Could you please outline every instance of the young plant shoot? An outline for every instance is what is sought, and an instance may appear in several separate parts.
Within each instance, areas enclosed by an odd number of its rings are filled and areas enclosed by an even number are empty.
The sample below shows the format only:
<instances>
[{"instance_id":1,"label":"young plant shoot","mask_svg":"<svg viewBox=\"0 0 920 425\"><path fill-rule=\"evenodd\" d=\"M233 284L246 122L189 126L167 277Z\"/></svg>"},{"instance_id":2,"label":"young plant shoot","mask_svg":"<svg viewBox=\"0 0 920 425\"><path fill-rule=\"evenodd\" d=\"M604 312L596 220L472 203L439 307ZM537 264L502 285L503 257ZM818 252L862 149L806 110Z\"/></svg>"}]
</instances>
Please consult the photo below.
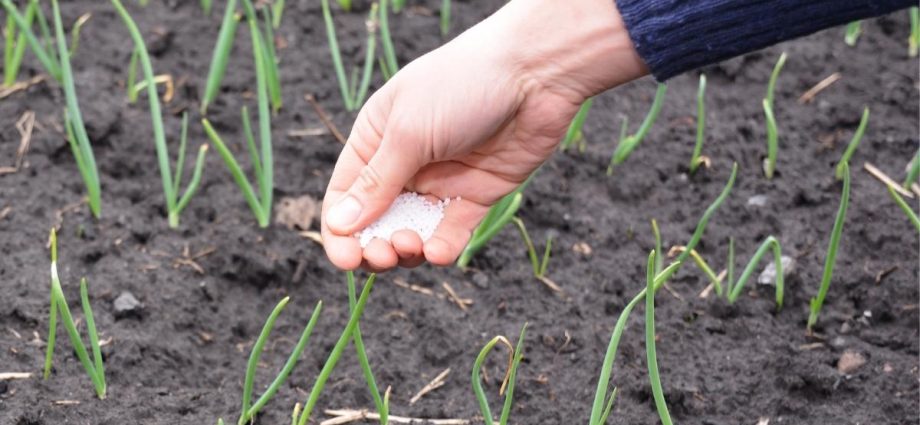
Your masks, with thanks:
<instances>
[{"instance_id":1,"label":"young plant shoot","mask_svg":"<svg viewBox=\"0 0 920 425\"><path fill-rule=\"evenodd\" d=\"M446 36L450 33L451 13L451 0L442 0L442 3L440 13L440 27L442 36Z\"/></svg>"},{"instance_id":2,"label":"young plant shoot","mask_svg":"<svg viewBox=\"0 0 920 425\"><path fill-rule=\"evenodd\" d=\"M323 389L325 384L349 342L351 341L364 310L376 277L376 274L371 274L365 283L364 287L354 307L350 309L351 315L345 328L331 351L312 388L296 422L297 425L305 425L309 419Z\"/></svg>"},{"instance_id":3,"label":"young plant shoot","mask_svg":"<svg viewBox=\"0 0 920 425\"><path fill-rule=\"evenodd\" d=\"M707 157L701 155L704 141L705 125L705 93L707 81L704 73L700 75L697 97L697 122L696 141L690 161L689 168L691 173L695 173L698 168L701 164L708 164L709 160Z\"/></svg>"},{"instance_id":4,"label":"young plant shoot","mask_svg":"<svg viewBox=\"0 0 920 425\"><path fill-rule=\"evenodd\" d=\"M7 13L7 25L6 34L4 78L8 78L9 73L13 75L14 82L24 53L16 53L24 40L52 78L59 82L63 83L63 71L58 54L53 46L55 39L52 35L46 18L37 0L30 0L26 10L26 16L22 15L11 0L0 0L0 2ZM31 10L33 18L37 17L44 41L43 44L32 30L32 22L28 18ZM16 30L20 34L14 44L14 39Z\"/></svg>"},{"instance_id":5,"label":"young plant shoot","mask_svg":"<svg viewBox=\"0 0 920 425\"><path fill-rule=\"evenodd\" d=\"M386 425L388 422L389 402L388 393L382 397L378 387L368 359L360 329L360 323L355 325L353 336L353 340L359 362L370 392L380 417L380 425ZM349 312L354 313L355 307L357 302L356 297L356 290L354 273L351 271L347 271L347 280L349 303Z\"/></svg>"},{"instance_id":6,"label":"young plant shoot","mask_svg":"<svg viewBox=\"0 0 920 425\"><path fill-rule=\"evenodd\" d=\"M865 106L862 117L857 129L835 169L835 176L837 180L842 180L846 167L859 144L865 132L869 117L869 108Z\"/></svg>"},{"instance_id":7,"label":"young plant shoot","mask_svg":"<svg viewBox=\"0 0 920 425\"><path fill-rule=\"evenodd\" d=\"M135 45L134 51L138 56L145 79L156 151L164 193L168 218L168 223L171 228L178 227L180 214L188 204L195 193L199 185L208 145L202 144L199 149L191 180L185 190L180 196L181 183L186 153L188 118L187 113L183 114L179 149L174 172L171 166L167 147L162 113L154 79L152 64L141 33L135 22L119 0L111 0L118 13L124 22Z\"/></svg>"},{"instance_id":8,"label":"young plant shoot","mask_svg":"<svg viewBox=\"0 0 920 425\"><path fill-rule=\"evenodd\" d=\"M4 69L3 86L8 87L16 82L27 44L26 37L27 31L17 31L16 22L12 14L8 13L4 35L5 39L4 58ZM25 12L25 25L31 28L38 10L40 10L37 0L31 0L26 7Z\"/></svg>"},{"instance_id":9,"label":"young plant shoot","mask_svg":"<svg viewBox=\"0 0 920 425\"><path fill-rule=\"evenodd\" d=\"M212 0L200 0L200 4L203 12L206 16L210 16L211 11L212 7Z\"/></svg>"},{"instance_id":10,"label":"young plant shoot","mask_svg":"<svg viewBox=\"0 0 920 425\"><path fill-rule=\"evenodd\" d=\"M810 304L810 312L807 324L807 329L810 333L817 321L822 307L830 286L837 252L848 206L850 193L850 176L848 164L844 163L843 186L839 209L833 227L826 257L825 264L820 287L817 296L811 299Z\"/></svg>"},{"instance_id":11,"label":"young plant shoot","mask_svg":"<svg viewBox=\"0 0 920 425\"><path fill-rule=\"evenodd\" d=\"M783 51L774 67L769 80L766 97L762 102L766 120L767 138L767 156L764 161L764 173L767 179L772 179L775 171L778 148L778 132L774 112L774 92L777 79L780 72L786 60L787 56Z\"/></svg>"},{"instance_id":12,"label":"young plant shoot","mask_svg":"<svg viewBox=\"0 0 920 425\"><path fill-rule=\"evenodd\" d=\"M911 222L918 232L920 232L920 219L914 211L912 207L900 196L893 186L889 184L886 186L889 193L893 200L905 214L909 220Z\"/></svg>"},{"instance_id":13,"label":"young plant shoot","mask_svg":"<svg viewBox=\"0 0 920 425\"><path fill-rule=\"evenodd\" d=\"M577 143L579 152L584 152L586 145L582 130L586 119L593 103L593 97L585 101L580 107L572 121L560 146L561 151L565 151Z\"/></svg>"},{"instance_id":14,"label":"young plant shoot","mask_svg":"<svg viewBox=\"0 0 920 425\"><path fill-rule=\"evenodd\" d=\"M376 48L376 33L378 25L377 16L377 3L372 3L367 22L367 37L364 62L360 83L357 81L358 67L353 68L351 81L346 76L332 16L328 0L321 0L323 16L326 27L326 31L329 48L334 68L339 84L340 91L346 110L355 111L363 105L370 84L373 71Z\"/></svg>"},{"instance_id":15,"label":"young plant shoot","mask_svg":"<svg viewBox=\"0 0 920 425\"><path fill-rule=\"evenodd\" d=\"M654 300L656 291L656 252L652 251L649 256L647 264L647 283L645 296L646 306L646 322L645 327L646 333L646 337L645 341L646 345L648 373L653 396L659 417L663 425L671 425L672 423L663 392L660 377L657 360L656 345L655 322L655 304Z\"/></svg>"},{"instance_id":16,"label":"young plant shoot","mask_svg":"<svg viewBox=\"0 0 920 425\"><path fill-rule=\"evenodd\" d=\"M845 43L849 46L855 46L862 32L861 27L861 21L853 21L846 26L845 37Z\"/></svg>"},{"instance_id":17,"label":"young plant shoot","mask_svg":"<svg viewBox=\"0 0 920 425\"><path fill-rule=\"evenodd\" d=\"M513 396L516 379L517 369L523 357L523 343L527 326L526 322L521 331L517 344L513 349L509 341L504 336L496 336L485 345L475 360L471 378L473 391L478 401L485 425L495 425L487 397L483 390L480 377L482 366L487 356L499 341L509 348L509 364L508 369L499 391L500 395L504 394L504 401L498 425L507 425L513 403Z\"/></svg>"},{"instance_id":18,"label":"young plant shoot","mask_svg":"<svg viewBox=\"0 0 920 425\"><path fill-rule=\"evenodd\" d=\"M50 376L56 336L57 315L60 311L61 320L76 354L93 384L96 394L100 399L104 399L106 394L106 387L104 367L95 322L88 295L86 278L81 279L80 288L81 301L93 356L91 360L74 321L63 292L57 270L57 240L55 231L53 227L50 234L51 256L51 290L49 316L49 328L43 376L45 380Z\"/></svg>"},{"instance_id":19,"label":"young plant shoot","mask_svg":"<svg viewBox=\"0 0 920 425\"><path fill-rule=\"evenodd\" d=\"M647 285L626 306L618 318L611 336L602 366L598 381L590 418L589 425L603 425L606 421L616 394L615 389L608 398L607 393L619 343L632 310L642 301L646 299ZM655 275L653 288L656 292L673 274L677 272L701 239L709 220L722 204L731 192L737 173L737 164L734 164L732 174L721 193L705 211L689 241L684 252L674 261ZM657 267L653 261L652 268Z\"/></svg>"},{"instance_id":20,"label":"young plant shoot","mask_svg":"<svg viewBox=\"0 0 920 425\"><path fill-rule=\"evenodd\" d=\"M269 107L266 79L267 69L260 34L256 21L249 20L257 82L256 86L259 121L259 131L261 146L261 153L256 147L250 124L248 109L244 106L241 113L243 127L259 192L257 197L250 183L232 153L225 144L207 119L202 120L204 128L243 194L245 199L256 218L260 227L266 228L270 224L273 190L273 163L271 133L271 114Z\"/></svg>"},{"instance_id":21,"label":"young plant shoot","mask_svg":"<svg viewBox=\"0 0 920 425\"><path fill-rule=\"evenodd\" d=\"M909 9L911 27L909 39L909 57L916 57L920 48L920 7L914 6Z\"/></svg>"},{"instance_id":22,"label":"young plant shoot","mask_svg":"<svg viewBox=\"0 0 920 425\"><path fill-rule=\"evenodd\" d=\"M461 268L467 267L475 254L479 251L494 237L499 233L504 226L510 222L515 215L521 204L523 196L521 192L524 184L519 189L507 195L494 205L490 209L479 225L474 231L468 244L459 257L456 265Z\"/></svg>"},{"instance_id":23,"label":"young plant shoot","mask_svg":"<svg viewBox=\"0 0 920 425\"><path fill-rule=\"evenodd\" d=\"M910 190L912 185L918 183L918 178L920 178L920 148L908 164L908 170L906 178L902 185L904 189Z\"/></svg>"},{"instance_id":24,"label":"young plant shoot","mask_svg":"<svg viewBox=\"0 0 920 425\"><path fill-rule=\"evenodd\" d=\"M276 306L265 323L259 336L254 345L248 362L244 381L241 410L238 425L243 425L253 420L261 409L275 394L288 377L296 364L308 341L322 310L322 301L318 302L312 313L311 317L294 349L282 369L264 393L253 404L251 401L253 393L254 380L260 357L265 344L274 326L276 320L289 301L289 297L285 297Z\"/></svg>"},{"instance_id":25,"label":"young plant shoot","mask_svg":"<svg viewBox=\"0 0 920 425\"><path fill-rule=\"evenodd\" d=\"M516 216L511 218L518 228L526 245L529 257L532 264L534 275L537 277L544 277L549 263L552 244L552 236L548 235L542 258L537 256L537 252L522 220Z\"/></svg>"},{"instance_id":26,"label":"young plant shoot","mask_svg":"<svg viewBox=\"0 0 920 425\"><path fill-rule=\"evenodd\" d=\"M706 261L695 251L689 255L712 283L718 296L725 296L730 304L734 303L740 295L742 290L756 269L756 267L767 253L772 250L774 258L774 264L776 275L774 283L776 288L776 299L777 309L782 307L784 296L784 285L781 244L774 236L768 236L761 244L744 269L738 280L733 283L734 267L734 240L730 238L727 265L727 274L724 289L722 285L722 279L716 275Z\"/></svg>"},{"instance_id":27,"label":"young plant shoot","mask_svg":"<svg viewBox=\"0 0 920 425\"><path fill-rule=\"evenodd\" d=\"M667 85L659 82L654 100L650 110L640 127L637 133L624 137L628 121L624 119L621 130L619 143L610 160L607 170L607 176L612 175L614 167L623 163L630 155L646 136L659 115L665 96L667 89Z\"/></svg>"},{"instance_id":28,"label":"young plant shoot","mask_svg":"<svg viewBox=\"0 0 920 425\"><path fill-rule=\"evenodd\" d=\"M265 76L264 81L266 85L273 113L277 113L281 109L282 103L278 62L275 52L274 43L274 35L271 20L272 7L266 4L261 4L260 10L263 18L264 34L259 28L259 21L256 10L251 0L243 0L243 5L247 19L250 23L250 31L256 33L252 41L260 44L262 61L264 66L263 68Z\"/></svg>"},{"instance_id":29,"label":"young plant shoot","mask_svg":"<svg viewBox=\"0 0 920 425\"><path fill-rule=\"evenodd\" d=\"M212 58L205 87L205 91L202 97L200 111L202 115L206 115L208 106L215 100L220 88L221 82L225 73L230 53L233 47L233 42L240 18L236 11L237 4L237 0L228 0Z\"/></svg>"},{"instance_id":30,"label":"young plant shoot","mask_svg":"<svg viewBox=\"0 0 920 425\"><path fill-rule=\"evenodd\" d=\"M65 130L67 134L69 143L88 194L88 199L91 212L98 219L101 215L101 190L97 167L91 145L84 124L77 97L73 75L70 63L70 56L65 37L59 8L57 0L52 0L52 5L57 48L60 65L61 80L65 95L66 108L65 113Z\"/></svg>"},{"instance_id":31,"label":"young plant shoot","mask_svg":"<svg viewBox=\"0 0 920 425\"><path fill-rule=\"evenodd\" d=\"M388 0L381 0L379 14L380 32L383 50L383 59L381 62L381 70L386 81L398 72L399 68L398 61L396 57L394 45L391 36L388 19L389 15ZM401 4L397 10L397 4L400 4L401 0L394 0L394 12L398 12L402 8Z\"/></svg>"}]
</instances>

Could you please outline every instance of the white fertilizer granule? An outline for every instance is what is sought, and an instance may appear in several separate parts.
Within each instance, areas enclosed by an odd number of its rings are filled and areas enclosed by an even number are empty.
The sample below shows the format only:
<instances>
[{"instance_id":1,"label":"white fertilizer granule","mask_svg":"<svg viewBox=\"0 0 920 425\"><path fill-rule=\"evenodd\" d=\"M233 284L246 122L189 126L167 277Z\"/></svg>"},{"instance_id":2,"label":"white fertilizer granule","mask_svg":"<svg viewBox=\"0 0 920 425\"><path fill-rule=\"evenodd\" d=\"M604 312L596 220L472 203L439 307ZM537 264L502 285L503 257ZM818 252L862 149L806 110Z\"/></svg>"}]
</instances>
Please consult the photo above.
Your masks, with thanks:
<instances>
[{"instance_id":1,"label":"white fertilizer granule","mask_svg":"<svg viewBox=\"0 0 920 425\"><path fill-rule=\"evenodd\" d=\"M377 238L388 241L396 231L409 230L416 232L423 241L427 241L431 237L444 216L444 210L451 201L450 198L433 203L428 201L425 197L413 192L407 192L398 196L387 211L377 220L356 235L362 248L366 247L372 239Z\"/></svg>"}]
</instances>

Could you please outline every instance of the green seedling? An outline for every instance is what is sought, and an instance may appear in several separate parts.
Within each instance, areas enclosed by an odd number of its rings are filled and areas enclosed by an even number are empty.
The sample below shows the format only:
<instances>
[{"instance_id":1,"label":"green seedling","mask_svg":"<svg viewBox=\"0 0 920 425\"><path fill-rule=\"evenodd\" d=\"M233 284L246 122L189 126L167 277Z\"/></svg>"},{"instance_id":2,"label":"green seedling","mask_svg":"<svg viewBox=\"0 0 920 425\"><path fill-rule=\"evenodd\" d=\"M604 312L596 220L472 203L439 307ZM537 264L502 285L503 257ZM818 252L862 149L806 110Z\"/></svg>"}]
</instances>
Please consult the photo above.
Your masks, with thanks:
<instances>
[{"instance_id":1,"label":"green seedling","mask_svg":"<svg viewBox=\"0 0 920 425\"><path fill-rule=\"evenodd\" d=\"M632 311L641 301L645 300L648 286L646 286L628 303L618 318L611 336L602 366L592 407L589 425L601 425L605 423L610 411L616 393L615 388L608 399L607 395L610 379L619 344L627 322ZM695 230L686 246L686 250L674 261L655 275L653 289L657 292L673 274L677 272L701 239L708 222L730 193L733 186L737 171L737 164L734 164L731 176L720 194L707 209L699 221ZM653 267L657 268L657 263L653 263Z\"/></svg>"},{"instance_id":2,"label":"green seedling","mask_svg":"<svg viewBox=\"0 0 920 425\"><path fill-rule=\"evenodd\" d=\"M274 326L276 320L289 301L289 297L285 297L276 306L266 321L259 336L254 345L249 358L244 381L241 410L238 425L243 425L254 420L257 414L261 409L276 393L287 379L300 357L318 320L322 307L322 301L318 302L312 313L311 317L294 349L282 369L264 393L253 404L251 401L253 393L254 380L260 357L266 342Z\"/></svg>"},{"instance_id":3,"label":"green seedling","mask_svg":"<svg viewBox=\"0 0 920 425\"><path fill-rule=\"evenodd\" d=\"M364 287L351 313L348 323L339 338L329 355L312 388L297 421L297 425L305 425L309 419L323 389L332 371L335 367L348 343L351 341L364 310L377 275L371 274L365 283Z\"/></svg>"},{"instance_id":4,"label":"green seedling","mask_svg":"<svg viewBox=\"0 0 920 425\"><path fill-rule=\"evenodd\" d=\"M768 179L772 179L776 166L776 161L778 150L778 132L774 112L774 96L775 86L780 72L787 58L787 54L783 51L774 67L769 80L766 96L762 103L765 115L767 132L767 157L764 163L764 171L765 175Z\"/></svg>"},{"instance_id":5,"label":"green seedling","mask_svg":"<svg viewBox=\"0 0 920 425\"><path fill-rule=\"evenodd\" d=\"M354 68L352 74L353 78L349 82L345 72L329 4L329 0L321 1L329 48L335 72L339 83L340 91L346 110L355 111L364 103L370 83L373 71L376 47L377 15L378 8L376 3L372 4L367 23L367 37L363 70L359 84L357 79L358 67Z\"/></svg>"},{"instance_id":6,"label":"green seedling","mask_svg":"<svg viewBox=\"0 0 920 425\"><path fill-rule=\"evenodd\" d=\"M383 50L383 57L381 69L384 76L387 80L397 73L399 69L399 65L397 60L389 26L389 9L387 5L389 0L381 0L379 11L379 16L380 32ZM401 4L397 10L396 6L401 0L394 0L394 12L398 12L403 6Z\"/></svg>"},{"instance_id":7,"label":"green seedling","mask_svg":"<svg viewBox=\"0 0 920 425\"><path fill-rule=\"evenodd\" d=\"M207 16L210 16L212 8L212 4L213 0L200 0L200 5L204 14Z\"/></svg>"},{"instance_id":8,"label":"green seedling","mask_svg":"<svg viewBox=\"0 0 920 425\"><path fill-rule=\"evenodd\" d=\"M274 46L274 36L272 28L271 18L272 8L268 5L263 5L260 9L263 15L264 34L259 28L257 12L251 0L243 0L244 9L247 19L250 23L250 31L252 34L253 43L258 43L260 47L264 73L264 84L266 84L273 112L277 113L282 108L282 103L278 62Z\"/></svg>"},{"instance_id":9,"label":"green seedling","mask_svg":"<svg viewBox=\"0 0 920 425\"><path fill-rule=\"evenodd\" d=\"M12 14L8 14L4 35L5 39L4 60L4 71L3 86L10 86L16 82L27 44L25 31L17 31L16 22ZM39 6L37 0L31 0L25 10L25 25L31 28L35 19Z\"/></svg>"},{"instance_id":10,"label":"green seedling","mask_svg":"<svg viewBox=\"0 0 920 425\"><path fill-rule=\"evenodd\" d=\"M916 57L920 48L920 7L914 6L909 9L911 29L909 40L909 57Z\"/></svg>"},{"instance_id":11,"label":"green seedling","mask_svg":"<svg viewBox=\"0 0 920 425\"><path fill-rule=\"evenodd\" d=\"M461 268L467 267L475 254L479 251L512 220L521 204L523 196L521 192L524 184L519 189L507 195L494 205L490 209L479 225L474 231L468 244L458 259L457 266Z\"/></svg>"},{"instance_id":12,"label":"green seedling","mask_svg":"<svg viewBox=\"0 0 920 425\"><path fill-rule=\"evenodd\" d=\"M271 133L271 116L266 83L267 65L263 59L263 46L259 38L259 32L256 21L249 20L257 82L257 98L259 122L259 131L261 146L261 153L256 147L250 124L248 109L244 106L241 113L244 132L246 136L247 144L260 195L257 197L249 181L231 152L207 119L202 120L204 128L243 194L245 199L256 218L260 227L266 228L270 224L273 190L273 163Z\"/></svg>"},{"instance_id":13,"label":"green seedling","mask_svg":"<svg viewBox=\"0 0 920 425\"><path fill-rule=\"evenodd\" d=\"M171 228L178 228L180 214L189 203L198 188L200 182L208 145L203 143L199 149L191 180L185 190L180 196L181 184L186 152L188 119L187 113L183 114L179 149L174 172L170 163L169 153L167 147L161 107L154 80L154 73L151 61L145 45L143 37L135 22L119 0L111 0L118 13L124 22L135 45L133 50L138 57L145 79L155 145L168 216L168 223Z\"/></svg>"},{"instance_id":14,"label":"green seedling","mask_svg":"<svg viewBox=\"0 0 920 425\"><path fill-rule=\"evenodd\" d=\"M560 150L565 151L577 143L578 145L579 152L584 152L586 145L582 129L593 103L593 97L586 100L580 107L572 121L560 146Z\"/></svg>"},{"instance_id":15,"label":"green seedling","mask_svg":"<svg viewBox=\"0 0 920 425\"><path fill-rule=\"evenodd\" d=\"M700 75L697 97L697 123L696 140L689 166L690 172L694 174L700 165L708 163L708 159L701 155L704 141L705 125L705 93L707 81L704 73Z\"/></svg>"},{"instance_id":16,"label":"green seedling","mask_svg":"<svg viewBox=\"0 0 920 425\"><path fill-rule=\"evenodd\" d=\"M498 393L505 396L502 410L498 425L506 425L510 416L517 371L519 365L523 357L523 343L527 326L526 322L521 330L517 345L513 348L508 340L502 336L497 336L490 340L482 349L474 362L471 379L473 391L478 401L485 425L494 425L494 421L488 401L482 387L480 374L484 360L494 347L500 342L509 348L509 363L507 372Z\"/></svg>"},{"instance_id":17,"label":"green seedling","mask_svg":"<svg viewBox=\"0 0 920 425\"><path fill-rule=\"evenodd\" d=\"M271 6L272 25L274 29L278 29L280 26L285 6L285 0L274 0Z\"/></svg>"},{"instance_id":18,"label":"green seedling","mask_svg":"<svg viewBox=\"0 0 920 425\"><path fill-rule=\"evenodd\" d=\"M51 290L49 316L49 328L43 376L44 380L50 376L56 336L57 314L60 313L62 324L67 332L75 353L92 381L96 394L100 399L104 399L106 394L106 387L104 367L95 322L88 295L86 278L81 279L80 288L81 301L86 323L93 358L91 360L74 321L63 292L57 270L57 240L55 231L52 227L50 234L51 256Z\"/></svg>"},{"instance_id":19,"label":"green seedling","mask_svg":"<svg viewBox=\"0 0 920 425\"><path fill-rule=\"evenodd\" d=\"M65 39L59 8L57 0L52 0L56 41L61 70L61 80L65 95L66 108L65 113L65 124L68 141L75 158L79 170L87 190L90 209L93 215L98 219L101 215L101 191L98 171L90 142L84 124L77 97L70 61L70 57Z\"/></svg>"},{"instance_id":20,"label":"green seedling","mask_svg":"<svg viewBox=\"0 0 920 425\"><path fill-rule=\"evenodd\" d=\"M527 248L528 255L532 265L534 276L538 278L545 278L550 258L553 239L551 235L548 235L544 251L542 257L538 257L536 249L522 220L516 216L511 218L520 232Z\"/></svg>"},{"instance_id":21,"label":"green seedling","mask_svg":"<svg viewBox=\"0 0 920 425\"><path fill-rule=\"evenodd\" d=\"M893 186L889 184L887 185L887 189L894 202L898 205L908 218L910 222L914 225L918 232L920 232L920 219L909 204L899 195Z\"/></svg>"},{"instance_id":22,"label":"green seedling","mask_svg":"<svg viewBox=\"0 0 920 425\"><path fill-rule=\"evenodd\" d=\"M810 304L810 312L807 324L807 328L810 333L817 321L822 307L830 286L838 248L848 206L850 193L850 178L849 167L844 163L843 191L842 191L839 209L833 226L820 287L817 296L811 299Z\"/></svg>"},{"instance_id":23,"label":"green seedling","mask_svg":"<svg viewBox=\"0 0 920 425\"><path fill-rule=\"evenodd\" d=\"M845 43L849 46L855 46L862 32L861 27L861 21L853 21L846 26L845 35Z\"/></svg>"},{"instance_id":24,"label":"green seedling","mask_svg":"<svg viewBox=\"0 0 920 425\"><path fill-rule=\"evenodd\" d=\"M451 13L451 0L442 0L442 3L440 13L440 27L442 36L446 36L450 33Z\"/></svg>"},{"instance_id":25,"label":"green seedling","mask_svg":"<svg viewBox=\"0 0 920 425\"><path fill-rule=\"evenodd\" d=\"M625 137L628 120L624 119L621 129L619 142L610 160L607 170L607 176L612 175L614 168L624 162L638 146L646 136L657 118L663 105L667 88L667 84L659 83L657 88L655 97L650 110L636 133Z\"/></svg>"},{"instance_id":26,"label":"green seedling","mask_svg":"<svg viewBox=\"0 0 920 425\"><path fill-rule=\"evenodd\" d=\"M730 238L727 266L727 278L723 289L721 277L716 275L706 261L695 251L690 254L696 264L703 272L713 285L718 296L725 296L729 303L733 304L738 298L747 282L754 273L758 264L769 251L773 252L776 275L775 281L777 310L782 307L784 296L784 285L781 244L774 236L768 236L761 244L744 269L738 280L733 283L734 267L734 240Z\"/></svg>"},{"instance_id":27,"label":"green seedling","mask_svg":"<svg viewBox=\"0 0 920 425\"><path fill-rule=\"evenodd\" d=\"M645 341L646 345L647 362L648 374L654 400L659 417L663 425L671 425L672 421L668 410L661 383L657 360L655 326L655 306L654 299L656 292L656 275L655 270L657 262L656 257L656 252L652 251L649 256L647 264L647 282L645 298L646 304L646 321L645 325L646 335Z\"/></svg>"},{"instance_id":28,"label":"green seedling","mask_svg":"<svg viewBox=\"0 0 920 425\"><path fill-rule=\"evenodd\" d=\"M394 13L398 13L402 11L404 9L406 2L406 0L393 0L393 4L392 8Z\"/></svg>"},{"instance_id":29,"label":"green seedling","mask_svg":"<svg viewBox=\"0 0 920 425\"><path fill-rule=\"evenodd\" d=\"M344 11L349 12L351 11L352 1L350 0L337 0L337 1L340 6Z\"/></svg>"},{"instance_id":30,"label":"green seedling","mask_svg":"<svg viewBox=\"0 0 920 425\"><path fill-rule=\"evenodd\" d=\"M11 65L11 69L5 67L5 80L7 77L6 72L13 73L13 67L17 72L23 56L15 52L21 42L11 46L14 31L11 27L15 26L19 34L18 40L24 40L48 73L57 81L63 83L63 71L59 54L53 46L55 39L52 35L46 18L37 0L31 0L25 11L28 16L30 7L34 17L38 17L39 27L46 42L42 43L32 30L32 23L27 16L23 16L16 7L11 0L0 0L0 3L8 13L6 35L5 64ZM60 44L64 46L64 42L59 40Z\"/></svg>"},{"instance_id":31,"label":"green seedling","mask_svg":"<svg viewBox=\"0 0 920 425\"><path fill-rule=\"evenodd\" d=\"M360 328L359 322L354 329L353 336L353 340L357 356L368 387L380 416L380 424L384 425L388 424L389 403L388 393L382 398L379 390L367 356ZM349 303L349 312L353 313L357 302L356 297L355 277L353 271L347 272L347 280Z\"/></svg>"},{"instance_id":32,"label":"green seedling","mask_svg":"<svg viewBox=\"0 0 920 425\"><path fill-rule=\"evenodd\" d=\"M908 165L908 170L906 178L902 185L904 189L910 190L911 186L917 183L920 176L920 148L911 160Z\"/></svg>"},{"instance_id":33,"label":"green seedling","mask_svg":"<svg viewBox=\"0 0 920 425\"><path fill-rule=\"evenodd\" d=\"M869 117L869 108L865 106L859 125L845 151L837 165L835 171L835 176L837 180L841 180L845 171L846 164L848 164L852 156L859 144L865 132Z\"/></svg>"},{"instance_id":34,"label":"green seedling","mask_svg":"<svg viewBox=\"0 0 920 425\"><path fill-rule=\"evenodd\" d=\"M200 111L202 115L206 115L208 106L215 100L220 89L221 82L225 73L230 53L233 47L233 42L238 25L241 18L237 13L237 0L228 0L212 58L205 87L205 91L202 97Z\"/></svg>"}]
</instances>

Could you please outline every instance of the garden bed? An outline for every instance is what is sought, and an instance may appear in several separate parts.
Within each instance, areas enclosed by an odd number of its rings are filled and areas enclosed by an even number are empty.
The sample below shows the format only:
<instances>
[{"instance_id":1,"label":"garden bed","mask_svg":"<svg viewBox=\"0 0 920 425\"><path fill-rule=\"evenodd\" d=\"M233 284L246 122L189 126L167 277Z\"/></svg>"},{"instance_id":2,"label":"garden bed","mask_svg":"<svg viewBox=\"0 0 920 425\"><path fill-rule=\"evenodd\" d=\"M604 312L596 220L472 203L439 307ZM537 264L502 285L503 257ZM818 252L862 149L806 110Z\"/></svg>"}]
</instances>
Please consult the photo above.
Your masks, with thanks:
<instances>
[{"instance_id":1,"label":"garden bed","mask_svg":"<svg viewBox=\"0 0 920 425\"><path fill-rule=\"evenodd\" d=\"M392 387L392 415L481 420L470 386L470 369L481 346L497 333L514 338L525 321L529 324L511 424L586 423L601 363L616 318L632 296L645 286L645 259L654 242L648 221L658 220L665 247L685 244L704 209L724 186L735 160L741 169L733 193L711 221L698 251L717 269L724 266L729 236L734 237L740 264L767 235L775 235L798 264L787 282L785 307L776 313L771 288L751 284L734 306L717 297L698 298L708 282L695 267L685 267L657 297L658 356L664 391L676 422L684 424L825 423L913 423L920 410L918 236L881 184L862 169L868 161L898 180L918 145L918 65L907 57L907 12L864 22L857 47L845 46L841 27L705 69L708 80L706 153L713 165L688 177L687 168L695 135L697 73L672 79L660 117L645 141L609 178L605 172L623 113L638 124L650 104L656 85L647 78L598 96L586 124L587 151L556 154L526 189L520 215L539 245L550 231L556 236L548 276L565 290L557 295L534 278L519 236L510 225L472 260L470 271L424 267L381 274L362 321L364 339L379 385ZM191 201L178 230L168 230L146 103L126 104L124 85L132 44L109 2L83 0L62 3L64 23L90 11L73 64L80 99L102 180L103 219L92 219L74 160L61 133L63 98L56 83L42 82L0 101L0 166L10 165L20 141L14 124L25 111L35 111L37 124L23 170L0 178L0 372L32 372L32 379L0 381L0 424L214 424L219 416L235 422L248 352L270 310L286 295L292 298L262 356L257 389L281 367L318 299L327 305L298 367L256 423L289 423L291 407L304 398L348 317L345 276L329 264L320 245L279 224L260 230L218 155L208 156L199 194ZM326 130L303 95L311 92L344 132L355 116L344 111L330 59L318 1L289 2L278 36L284 107L274 121L275 197L310 195L320 200L341 146ZM171 74L177 83L175 98L165 106L168 136L178 134L181 110L191 111L190 149L208 141L196 116L223 5L205 19L196 2L154 1L142 11L133 1L129 6L146 38L157 72ZM59 266L68 300L77 301L79 277L87 277L106 362L108 398L99 401L68 343L59 348L51 379L41 380L48 311L48 228L59 225ZM866 105L872 112L866 136L852 160L852 194L834 277L815 335L805 333L809 299L817 292L841 188L833 170ZM634 315L621 343L613 381L621 390L609 423L658 423L647 379L642 321ZM254 103L254 77L248 37L239 35L219 99L209 110L209 118L228 143L242 149L239 106ZM442 44L436 1L427 1L390 18L396 50L402 64ZM373 408L353 349L349 348L327 385L313 420L325 419L324 408ZM782 50L790 55L777 84L775 107L781 136L776 178L767 181L760 171L766 144L761 103L772 66ZM367 5L360 1L349 15L333 7L346 63L362 59ZM453 35L490 14L502 1L454 2ZM138 314L116 317L113 300L127 290L143 304ZM801 94L835 71L843 77L804 105L796 101ZM410 405L411 397L446 368L452 369L444 385ZM494 396L504 367L500 354L488 364L487 391ZM846 375L837 370L844 352L858 353L867 363ZM473 303L464 311L447 297L444 283ZM29 52L20 80L37 74L41 68ZM754 195L766 195L766 207L748 205Z\"/></svg>"}]
</instances>

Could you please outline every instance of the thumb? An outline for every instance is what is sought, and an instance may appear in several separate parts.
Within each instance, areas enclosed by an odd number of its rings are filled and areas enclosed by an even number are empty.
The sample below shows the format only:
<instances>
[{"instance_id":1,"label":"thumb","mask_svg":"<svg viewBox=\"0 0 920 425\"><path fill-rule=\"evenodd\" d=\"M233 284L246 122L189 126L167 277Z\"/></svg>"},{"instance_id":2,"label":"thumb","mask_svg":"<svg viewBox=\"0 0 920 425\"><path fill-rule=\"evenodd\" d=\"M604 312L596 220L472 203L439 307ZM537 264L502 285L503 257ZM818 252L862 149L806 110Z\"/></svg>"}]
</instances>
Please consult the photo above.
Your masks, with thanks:
<instances>
[{"instance_id":1,"label":"thumb","mask_svg":"<svg viewBox=\"0 0 920 425\"><path fill-rule=\"evenodd\" d=\"M423 164L417 149L411 149L411 144L397 141L385 134L378 148L366 165L361 167L350 186L329 209L325 218L329 230L338 235L350 235L361 230L378 218L387 210L409 181L417 172Z\"/></svg>"}]
</instances>

